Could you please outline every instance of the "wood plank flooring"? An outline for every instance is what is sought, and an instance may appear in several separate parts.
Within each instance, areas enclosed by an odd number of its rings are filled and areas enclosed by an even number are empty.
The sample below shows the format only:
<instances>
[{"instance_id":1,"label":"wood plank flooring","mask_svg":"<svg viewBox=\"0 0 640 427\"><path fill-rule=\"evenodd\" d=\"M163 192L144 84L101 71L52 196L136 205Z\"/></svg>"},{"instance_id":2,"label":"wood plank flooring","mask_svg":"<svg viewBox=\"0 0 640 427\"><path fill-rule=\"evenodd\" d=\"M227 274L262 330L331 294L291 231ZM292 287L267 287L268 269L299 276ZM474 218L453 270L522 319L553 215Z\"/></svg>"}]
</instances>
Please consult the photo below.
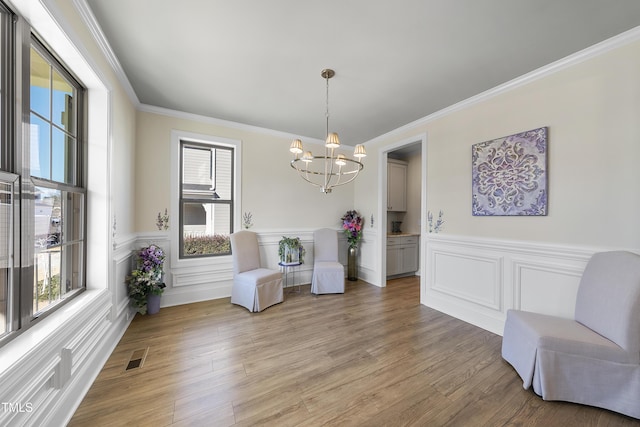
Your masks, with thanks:
<instances>
[{"instance_id":1,"label":"wood plank flooring","mask_svg":"<svg viewBox=\"0 0 640 427\"><path fill-rule=\"evenodd\" d=\"M391 280L384 289L361 282L347 282L345 295L310 295L308 285L298 294L287 294L284 303L254 314L224 299L161 309L157 315L136 317L109 359L70 422L69 426L254 426L497 426L510 425L555 426L639 426L640 421L608 411L564 402L545 402L529 390L524 390L517 374L500 356L501 337L419 304L419 283L416 277ZM148 354L142 368L124 371L133 352L149 347Z\"/></svg>"}]
</instances>

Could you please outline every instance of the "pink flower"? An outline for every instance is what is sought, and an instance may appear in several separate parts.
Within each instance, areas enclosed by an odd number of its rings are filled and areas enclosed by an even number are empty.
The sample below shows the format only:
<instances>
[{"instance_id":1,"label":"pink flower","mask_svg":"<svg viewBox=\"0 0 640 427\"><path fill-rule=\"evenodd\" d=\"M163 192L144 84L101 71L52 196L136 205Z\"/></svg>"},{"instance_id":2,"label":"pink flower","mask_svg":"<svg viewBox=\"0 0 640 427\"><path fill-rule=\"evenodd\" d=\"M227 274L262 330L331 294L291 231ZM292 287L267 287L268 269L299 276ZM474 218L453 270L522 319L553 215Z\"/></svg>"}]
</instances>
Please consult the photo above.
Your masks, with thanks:
<instances>
[{"instance_id":1,"label":"pink flower","mask_svg":"<svg viewBox=\"0 0 640 427\"><path fill-rule=\"evenodd\" d=\"M363 219L356 210L351 210L346 212L344 216L341 219L343 222L342 228L344 229L346 234L349 247L356 247L361 239L362 237L362 233Z\"/></svg>"}]
</instances>

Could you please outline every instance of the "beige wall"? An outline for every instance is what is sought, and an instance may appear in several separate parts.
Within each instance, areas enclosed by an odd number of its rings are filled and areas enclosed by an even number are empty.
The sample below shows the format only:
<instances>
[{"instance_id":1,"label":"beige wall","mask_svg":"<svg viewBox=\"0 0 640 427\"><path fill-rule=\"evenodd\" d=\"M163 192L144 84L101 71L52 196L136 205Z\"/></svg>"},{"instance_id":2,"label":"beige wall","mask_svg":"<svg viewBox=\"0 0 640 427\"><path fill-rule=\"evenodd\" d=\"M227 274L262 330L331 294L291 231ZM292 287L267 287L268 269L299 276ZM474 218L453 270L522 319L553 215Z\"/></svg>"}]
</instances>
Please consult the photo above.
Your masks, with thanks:
<instances>
[{"instance_id":1,"label":"beige wall","mask_svg":"<svg viewBox=\"0 0 640 427\"><path fill-rule=\"evenodd\" d=\"M135 139L135 108L119 79L89 30L79 16L75 5L69 1L49 1L52 7L57 8L65 18L68 25L73 27L75 43L84 50L90 63L95 68L89 71L107 87L100 87L101 91L107 90L109 107L103 116L111 118L109 123L104 123L102 117L99 124L105 128L96 130L94 125L88 132L98 131L101 137L109 137L110 152L100 153L104 164L110 159L111 172L110 177L111 209L116 221L116 241L138 231L134 227L134 185ZM77 74L79 60L77 52L71 52L68 57L62 58ZM91 82L81 77L83 83L89 87L89 98L99 96L92 92ZM110 224L100 224L111 231L113 219L109 218ZM58 54L62 54L57 46L54 46ZM88 176L93 179L91 169ZM53 43L49 36L46 41Z\"/></svg>"},{"instance_id":2,"label":"beige wall","mask_svg":"<svg viewBox=\"0 0 640 427\"><path fill-rule=\"evenodd\" d=\"M140 110L137 114L136 181L136 231L141 232L157 231L155 222L158 212L170 207L170 156L171 130L178 130L242 141L242 189L241 212L252 212L254 226L251 230L258 231L297 229L310 229L320 227L338 227L345 211L352 208L353 198L353 183L335 188L331 194L324 194L318 189L303 181L290 166L291 154L288 149L292 139L284 136L275 136L269 133L222 126L196 117L192 119ZM322 147L303 142L307 148L319 153ZM177 214L171 214L171 226L177 224Z\"/></svg>"},{"instance_id":3,"label":"beige wall","mask_svg":"<svg viewBox=\"0 0 640 427\"><path fill-rule=\"evenodd\" d=\"M377 160L372 159L388 146L422 133L427 132L427 208L433 212L445 211L445 233L471 236L546 242L564 244L640 249L640 194L638 187L640 176L637 160L640 156L640 43L636 42L572 66L442 117L380 141L373 142L366 147L372 154L366 180L357 181L355 193L356 204L374 210L378 202L372 183L378 180ZM544 217L472 217L471 212L471 148L472 144L543 126L549 126L548 176L549 196L548 215Z\"/></svg>"}]
</instances>

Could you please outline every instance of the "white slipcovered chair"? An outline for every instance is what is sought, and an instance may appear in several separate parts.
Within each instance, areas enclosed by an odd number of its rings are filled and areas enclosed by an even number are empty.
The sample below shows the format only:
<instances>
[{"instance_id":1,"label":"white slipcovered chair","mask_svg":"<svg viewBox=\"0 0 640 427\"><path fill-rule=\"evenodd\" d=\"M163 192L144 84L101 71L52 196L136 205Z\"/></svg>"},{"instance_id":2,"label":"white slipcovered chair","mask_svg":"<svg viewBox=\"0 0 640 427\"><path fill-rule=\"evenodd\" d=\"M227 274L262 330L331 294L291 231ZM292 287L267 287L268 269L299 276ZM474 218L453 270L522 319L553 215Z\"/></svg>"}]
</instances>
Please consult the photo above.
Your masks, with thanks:
<instances>
[{"instance_id":1,"label":"white slipcovered chair","mask_svg":"<svg viewBox=\"0 0 640 427\"><path fill-rule=\"evenodd\" d=\"M280 271L261 267L259 249L256 233L244 230L230 234L233 264L233 281L231 303L246 307L251 312L259 312L268 307L283 302L282 275Z\"/></svg>"},{"instance_id":2,"label":"white slipcovered chair","mask_svg":"<svg viewBox=\"0 0 640 427\"><path fill-rule=\"evenodd\" d=\"M508 310L502 345L502 357L512 365L523 380L525 390L533 385L533 390L545 400L561 400L609 409L636 418L640 418L640 256L629 252L614 251L594 254L588 263L580 281L575 308L575 320L516 310Z\"/></svg>"},{"instance_id":3,"label":"white slipcovered chair","mask_svg":"<svg viewBox=\"0 0 640 427\"><path fill-rule=\"evenodd\" d=\"M344 269L343 265L338 260L338 238L337 231L328 228L325 228L314 231L314 262L311 289L311 293L318 294L343 293L345 288Z\"/></svg>"}]
</instances>

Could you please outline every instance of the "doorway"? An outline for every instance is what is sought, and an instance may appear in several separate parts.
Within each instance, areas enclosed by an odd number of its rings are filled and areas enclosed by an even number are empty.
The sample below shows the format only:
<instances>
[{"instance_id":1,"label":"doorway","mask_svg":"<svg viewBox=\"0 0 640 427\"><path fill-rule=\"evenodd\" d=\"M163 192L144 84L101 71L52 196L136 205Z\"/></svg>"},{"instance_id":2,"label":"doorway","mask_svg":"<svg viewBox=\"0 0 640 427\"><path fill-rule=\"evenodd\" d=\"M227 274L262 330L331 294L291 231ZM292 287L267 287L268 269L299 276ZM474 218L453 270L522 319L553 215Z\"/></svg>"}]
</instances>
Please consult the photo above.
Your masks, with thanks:
<instances>
[{"instance_id":1,"label":"doorway","mask_svg":"<svg viewBox=\"0 0 640 427\"><path fill-rule=\"evenodd\" d=\"M379 195L380 241L380 282L382 287L387 287L387 278L391 279L404 276L419 275L421 294L423 294L424 278L424 245L426 213L426 171L427 135L423 134L397 143L381 149L379 170L381 179ZM395 193L399 191L394 182L395 165L401 165L400 170L406 170L406 180L404 200ZM417 258L416 265L412 265L411 259L413 252ZM410 236L406 239L397 240L402 236ZM415 250L411 242L416 244ZM398 247L395 243L402 243ZM407 257L403 256L406 251Z\"/></svg>"}]
</instances>

